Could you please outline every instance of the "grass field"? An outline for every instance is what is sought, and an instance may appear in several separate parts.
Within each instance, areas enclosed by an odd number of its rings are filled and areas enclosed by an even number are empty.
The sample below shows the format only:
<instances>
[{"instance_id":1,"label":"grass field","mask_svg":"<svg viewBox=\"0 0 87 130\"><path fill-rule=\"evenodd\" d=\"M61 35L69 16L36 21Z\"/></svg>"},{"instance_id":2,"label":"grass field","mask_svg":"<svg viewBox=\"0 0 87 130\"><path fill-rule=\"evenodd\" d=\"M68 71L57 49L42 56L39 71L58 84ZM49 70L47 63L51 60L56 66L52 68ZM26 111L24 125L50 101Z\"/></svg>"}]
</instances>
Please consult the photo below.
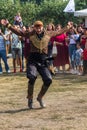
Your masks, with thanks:
<instances>
[{"instance_id":1,"label":"grass field","mask_svg":"<svg viewBox=\"0 0 87 130\"><path fill-rule=\"evenodd\" d=\"M0 76L0 130L87 130L87 76L79 76L68 74L58 74L55 76L53 76L53 82L49 89L44 98L44 102L45 102L47 107L44 109L40 109L40 107L37 101L36 100L37 95L40 90L42 83L41 77L39 75L38 77L35 85L34 94L34 108L33 110L29 110L27 106L27 101L26 97L27 93L27 84L28 80L25 73L21 73L17 72L16 74L10 73L12 74L7 74L5 73L1 75Z\"/></svg>"}]
</instances>

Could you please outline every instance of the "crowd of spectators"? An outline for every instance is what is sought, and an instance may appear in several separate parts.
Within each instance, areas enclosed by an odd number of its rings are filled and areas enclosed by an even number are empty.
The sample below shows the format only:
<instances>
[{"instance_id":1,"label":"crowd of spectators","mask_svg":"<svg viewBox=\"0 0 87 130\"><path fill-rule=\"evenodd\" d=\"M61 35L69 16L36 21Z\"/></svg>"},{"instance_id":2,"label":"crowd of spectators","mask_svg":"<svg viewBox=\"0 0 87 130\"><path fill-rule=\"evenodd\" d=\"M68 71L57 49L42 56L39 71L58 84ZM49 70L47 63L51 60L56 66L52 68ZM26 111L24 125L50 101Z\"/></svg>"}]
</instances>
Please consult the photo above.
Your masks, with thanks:
<instances>
[{"instance_id":1,"label":"crowd of spectators","mask_svg":"<svg viewBox=\"0 0 87 130\"><path fill-rule=\"evenodd\" d=\"M52 74L59 73L68 73L80 75L85 75L87 72L87 29L84 24L77 24L72 22L73 26L67 33L64 33L58 36L52 37L51 38L48 44L48 57L52 56L52 50L55 43L57 50L57 54L54 58L54 60L50 60L49 62L49 66L48 66ZM20 69L20 70L18 71L23 72L25 67L25 71L26 69L27 60L29 55L30 49L30 45L31 43L29 38L27 38L19 36L12 32L11 32L7 27L3 33L1 29L0 30L0 74L4 73L3 72L1 64L1 59L4 61L5 67L7 73L10 73L10 69L8 61L9 55L9 51L12 55L13 70L13 74L14 73L18 72L16 70L18 64ZM22 31L23 32L27 31L31 31L34 29L32 24L31 26L26 25L28 26L23 25L21 14L18 12L16 16L14 18L14 27ZM61 28L62 30L62 25L59 24L55 25L52 23L48 23L50 24L46 25L45 30L50 31L54 30L59 31ZM66 66L68 63L68 69Z\"/></svg>"}]
</instances>

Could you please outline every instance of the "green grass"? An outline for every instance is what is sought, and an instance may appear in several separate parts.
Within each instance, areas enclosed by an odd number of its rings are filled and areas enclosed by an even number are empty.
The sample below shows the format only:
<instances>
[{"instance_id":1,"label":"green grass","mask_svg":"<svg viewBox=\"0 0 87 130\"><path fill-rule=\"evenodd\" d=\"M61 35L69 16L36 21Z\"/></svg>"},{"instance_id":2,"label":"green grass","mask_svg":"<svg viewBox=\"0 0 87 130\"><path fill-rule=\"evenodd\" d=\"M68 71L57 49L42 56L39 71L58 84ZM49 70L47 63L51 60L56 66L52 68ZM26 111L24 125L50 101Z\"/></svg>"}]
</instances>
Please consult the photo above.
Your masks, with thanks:
<instances>
[{"instance_id":1,"label":"green grass","mask_svg":"<svg viewBox=\"0 0 87 130\"><path fill-rule=\"evenodd\" d=\"M34 105L35 109L33 110L29 110L27 106L27 101L26 97L27 93L27 86L28 80L25 73L19 73L15 74L15 75L11 73L12 74L6 75L7 74L0 75L0 130L50 130L86 130L87 126L87 110L86 112L87 106L87 76L84 76L68 75L59 74L55 76L53 76L53 82L48 91L44 97L44 101L45 101L47 105L46 109L38 109L40 108L38 102L36 101L36 97L41 88L42 84L42 80L40 76L38 76L38 77L35 84L34 93Z\"/></svg>"}]
</instances>

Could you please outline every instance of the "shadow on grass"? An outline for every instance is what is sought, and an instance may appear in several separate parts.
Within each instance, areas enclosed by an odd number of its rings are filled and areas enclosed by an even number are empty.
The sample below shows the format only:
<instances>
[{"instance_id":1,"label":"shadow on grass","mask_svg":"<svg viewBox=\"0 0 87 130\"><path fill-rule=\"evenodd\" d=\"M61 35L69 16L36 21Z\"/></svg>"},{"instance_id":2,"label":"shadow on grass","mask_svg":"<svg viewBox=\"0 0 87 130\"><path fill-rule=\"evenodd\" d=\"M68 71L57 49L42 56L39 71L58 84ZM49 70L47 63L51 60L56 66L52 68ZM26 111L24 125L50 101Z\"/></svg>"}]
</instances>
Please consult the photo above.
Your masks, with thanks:
<instances>
[{"instance_id":1,"label":"shadow on grass","mask_svg":"<svg viewBox=\"0 0 87 130\"><path fill-rule=\"evenodd\" d=\"M13 110L1 111L0 110L0 114L7 113L13 114L25 111L28 111L29 109L30 108L25 108L23 109Z\"/></svg>"},{"instance_id":2,"label":"shadow on grass","mask_svg":"<svg viewBox=\"0 0 87 130\"><path fill-rule=\"evenodd\" d=\"M28 111L41 110L46 108L37 107L39 108L34 108L32 109L26 108L14 110L10 110L0 111L0 114L13 114L23 112Z\"/></svg>"}]
</instances>

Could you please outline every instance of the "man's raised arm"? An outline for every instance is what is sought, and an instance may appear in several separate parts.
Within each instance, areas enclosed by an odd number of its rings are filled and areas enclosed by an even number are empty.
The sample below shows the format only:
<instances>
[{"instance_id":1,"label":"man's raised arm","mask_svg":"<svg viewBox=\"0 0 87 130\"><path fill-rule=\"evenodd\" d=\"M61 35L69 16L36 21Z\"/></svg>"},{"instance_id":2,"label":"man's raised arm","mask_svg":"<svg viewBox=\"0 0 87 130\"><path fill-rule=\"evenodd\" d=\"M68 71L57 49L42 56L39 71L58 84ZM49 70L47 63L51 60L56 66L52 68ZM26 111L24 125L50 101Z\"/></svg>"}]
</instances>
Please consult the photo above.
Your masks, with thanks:
<instances>
[{"instance_id":1,"label":"man's raised arm","mask_svg":"<svg viewBox=\"0 0 87 130\"><path fill-rule=\"evenodd\" d=\"M60 35L70 30L71 27L72 29L73 25L71 22L68 22L67 26L66 26L60 30L58 31L50 31L48 32L51 37Z\"/></svg>"},{"instance_id":2,"label":"man's raised arm","mask_svg":"<svg viewBox=\"0 0 87 130\"><path fill-rule=\"evenodd\" d=\"M20 30L11 25L8 20L2 19L0 22L2 25L6 27L10 30L16 34L20 36L26 37L29 36L29 33L27 32L28 33L24 32L23 32Z\"/></svg>"}]
</instances>

